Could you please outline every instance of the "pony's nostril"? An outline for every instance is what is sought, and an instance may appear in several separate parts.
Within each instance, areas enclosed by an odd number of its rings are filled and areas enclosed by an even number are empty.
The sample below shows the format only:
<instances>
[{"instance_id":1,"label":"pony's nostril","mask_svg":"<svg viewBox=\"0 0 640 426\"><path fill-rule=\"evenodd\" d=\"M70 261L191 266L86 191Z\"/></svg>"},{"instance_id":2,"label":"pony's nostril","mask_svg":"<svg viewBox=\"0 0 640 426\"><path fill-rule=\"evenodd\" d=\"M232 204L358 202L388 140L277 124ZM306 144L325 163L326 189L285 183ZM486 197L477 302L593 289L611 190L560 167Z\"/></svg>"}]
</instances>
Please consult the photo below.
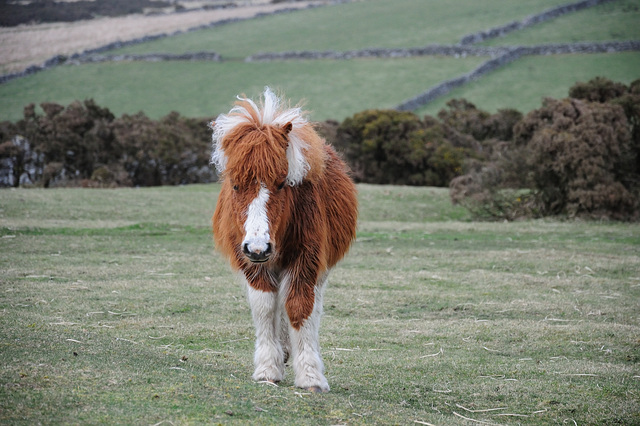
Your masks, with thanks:
<instances>
[{"instance_id":1,"label":"pony's nostril","mask_svg":"<svg viewBox=\"0 0 640 426\"><path fill-rule=\"evenodd\" d=\"M269 243L266 244L266 248L264 251L259 248L254 248L254 250L250 249L249 243L244 243L242 246L242 250L245 256L252 262L257 263L261 263L267 261L270 256L272 252L272 245Z\"/></svg>"}]
</instances>

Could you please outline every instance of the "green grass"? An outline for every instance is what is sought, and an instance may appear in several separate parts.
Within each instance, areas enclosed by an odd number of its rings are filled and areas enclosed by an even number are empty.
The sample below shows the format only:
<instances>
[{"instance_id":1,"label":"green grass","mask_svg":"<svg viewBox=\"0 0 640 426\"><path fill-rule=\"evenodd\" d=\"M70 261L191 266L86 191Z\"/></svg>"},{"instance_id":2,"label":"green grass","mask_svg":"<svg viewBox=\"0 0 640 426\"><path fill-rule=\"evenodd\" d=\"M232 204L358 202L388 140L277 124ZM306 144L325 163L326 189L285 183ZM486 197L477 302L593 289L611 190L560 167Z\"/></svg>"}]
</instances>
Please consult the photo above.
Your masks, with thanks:
<instances>
[{"instance_id":1,"label":"green grass","mask_svg":"<svg viewBox=\"0 0 640 426\"><path fill-rule=\"evenodd\" d=\"M0 85L0 119L14 121L21 119L24 106L30 103L55 102L66 105L77 99L92 98L118 115L143 111L152 118L159 118L174 110L186 116L213 117L227 110L237 94L260 95L265 84L280 89L292 100L306 99L313 120L341 119L368 108L390 108L440 82L470 71L487 58L451 58L375 59L343 61L288 61L268 63L243 63L241 58L262 51L309 50L344 50L371 47L410 47L438 43L453 44L466 34L506 23L563 3L559 0L532 0L527 2L458 0L455 4L445 1L402 0L397 2L367 0L260 18L188 33L115 51L121 53L216 51L232 61L223 63L114 63L59 67ZM484 110L513 107L525 111L538 107L543 96L563 97L574 82L602 75L618 81L629 82L638 77L638 53L530 58L517 61L417 111L436 115L450 97L467 97ZM492 42L496 44L554 42L638 38L637 18L640 0L622 0L553 20Z\"/></svg>"},{"instance_id":2,"label":"green grass","mask_svg":"<svg viewBox=\"0 0 640 426\"><path fill-rule=\"evenodd\" d=\"M152 118L159 118L174 110L191 117L214 117L229 110L237 94L244 93L250 96L259 96L266 85L282 90L294 103L301 99L308 99L306 107L312 112L311 119L319 121L327 118L342 119L366 108L390 108L449 76L468 72L482 62L483 58L418 57L420 58L340 61L282 61L267 63L243 63L233 62L219 63L185 62L145 63L109 63L78 66L63 66L26 78L14 80L0 86L0 116L8 121L21 119L24 105L34 102L53 101L66 105L74 100L92 98L100 105L108 108L116 115L143 111Z\"/></svg>"},{"instance_id":3,"label":"green grass","mask_svg":"<svg viewBox=\"0 0 640 426\"><path fill-rule=\"evenodd\" d=\"M445 1L403 0L391 2L384 0L368 0L364 2L355 2L257 19L185 34L118 50L113 53L141 53L158 52L181 53L192 51L215 51L226 58L244 59L248 55L260 52L299 50L346 50L373 47L411 47L437 43L456 44L465 34L482 30L524 17L562 3L562 0L530 0L526 2L519 2L500 0L488 0L481 2L470 0Z\"/></svg>"},{"instance_id":4,"label":"green grass","mask_svg":"<svg viewBox=\"0 0 640 426\"><path fill-rule=\"evenodd\" d=\"M511 33L504 37L489 40L480 44L493 46L502 45L530 45L569 42L624 40L640 40L640 0L621 0L613 2L606 3L574 13L568 14L523 30Z\"/></svg>"},{"instance_id":5,"label":"green grass","mask_svg":"<svg viewBox=\"0 0 640 426\"><path fill-rule=\"evenodd\" d=\"M291 370L278 388L252 382L253 329L245 296L222 258L214 253L209 224L219 185L103 190L71 189L1 191L0 202L0 422L8 424L158 424L238 423L287 424L469 424L463 417L498 424L635 424L639 422L640 354L638 303L640 296L640 225L623 223L528 221L512 223L474 223L463 209L449 205L447 189L359 185L360 215L358 238L347 258L332 271L320 338L332 392L319 395L305 394L294 387Z\"/></svg>"},{"instance_id":6,"label":"green grass","mask_svg":"<svg viewBox=\"0 0 640 426\"><path fill-rule=\"evenodd\" d=\"M627 84L640 77L640 52L628 52L612 54L531 56L524 57L477 80L454 90L424 107L419 109L415 113L434 115L444 107L451 98L465 98L481 109L492 112L505 108L514 108L525 113L540 107L545 96L560 99L568 96L569 88L579 81L585 82L597 76L603 76L615 81Z\"/></svg>"}]
</instances>

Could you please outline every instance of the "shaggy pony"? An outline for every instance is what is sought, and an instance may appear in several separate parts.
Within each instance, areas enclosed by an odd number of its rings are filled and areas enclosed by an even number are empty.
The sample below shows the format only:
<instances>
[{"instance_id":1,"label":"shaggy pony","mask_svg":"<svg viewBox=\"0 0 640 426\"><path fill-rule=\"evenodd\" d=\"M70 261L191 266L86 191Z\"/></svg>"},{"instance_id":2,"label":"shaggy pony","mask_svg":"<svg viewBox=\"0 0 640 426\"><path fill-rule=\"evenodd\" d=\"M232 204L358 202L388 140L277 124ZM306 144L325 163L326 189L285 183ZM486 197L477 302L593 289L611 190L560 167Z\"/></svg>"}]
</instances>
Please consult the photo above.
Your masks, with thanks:
<instances>
[{"instance_id":1,"label":"shaggy pony","mask_svg":"<svg viewBox=\"0 0 640 426\"><path fill-rule=\"evenodd\" d=\"M259 105L249 99L240 97L229 113L221 115L211 125L213 132L213 146L212 161L222 179L222 186L212 221L216 247L226 257L246 287L256 333L253 380L276 382L283 380L287 360L291 354L296 386L316 392L328 391L318 340L323 295L330 269L344 256L355 236L357 217L356 189L348 174L347 168L335 152L316 132L298 107L290 108L267 87Z\"/></svg>"}]
</instances>

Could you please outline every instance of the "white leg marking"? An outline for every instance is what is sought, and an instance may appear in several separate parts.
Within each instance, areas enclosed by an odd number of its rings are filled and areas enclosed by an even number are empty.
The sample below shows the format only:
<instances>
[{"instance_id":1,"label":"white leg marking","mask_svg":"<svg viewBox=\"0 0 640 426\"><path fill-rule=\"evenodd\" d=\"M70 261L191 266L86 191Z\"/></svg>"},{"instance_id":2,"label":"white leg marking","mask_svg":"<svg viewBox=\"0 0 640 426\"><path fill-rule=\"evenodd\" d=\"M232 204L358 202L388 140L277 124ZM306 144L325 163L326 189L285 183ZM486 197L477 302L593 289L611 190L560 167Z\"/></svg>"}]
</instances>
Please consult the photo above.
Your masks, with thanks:
<instances>
[{"instance_id":1,"label":"white leg marking","mask_svg":"<svg viewBox=\"0 0 640 426\"><path fill-rule=\"evenodd\" d=\"M246 244L250 252L263 252L267 250L267 245L270 240L268 215L267 214L267 203L269 199L270 191L262 184L258 195L249 205L247 211L247 217L244 225L245 235L242 245Z\"/></svg>"},{"instance_id":2,"label":"white leg marking","mask_svg":"<svg viewBox=\"0 0 640 426\"><path fill-rule=\"evenodd\" d=\"M281 317L278 311L278 295L274 292L265 292L253 289L243 277L247 287L247 293L256 332L256 338L254 359L255 371L252 378L257 381L267 380L274 382L280 382L284 377L284 353L278 335L281 325Z\"/></svg>"},{"instance_id":3,"label":"white leg marking","mask_svg":"<svg viewBox=\"0 0 640 426\"><path fill-rule=\"evenodd\" d=\"M328 276L328 272L319 278L315 291L314 307L312 313L303 323L299 330L295 330L293 327L289 326L293 364L295 375L295 385L301 388L325 392L329 391L329 385L324 375L324 365L320 354L319 339L319 333L320 321L323 309L322 306L323 292ZM283 282L288 280L287 276Z\"/></svg>"}]
</instances>

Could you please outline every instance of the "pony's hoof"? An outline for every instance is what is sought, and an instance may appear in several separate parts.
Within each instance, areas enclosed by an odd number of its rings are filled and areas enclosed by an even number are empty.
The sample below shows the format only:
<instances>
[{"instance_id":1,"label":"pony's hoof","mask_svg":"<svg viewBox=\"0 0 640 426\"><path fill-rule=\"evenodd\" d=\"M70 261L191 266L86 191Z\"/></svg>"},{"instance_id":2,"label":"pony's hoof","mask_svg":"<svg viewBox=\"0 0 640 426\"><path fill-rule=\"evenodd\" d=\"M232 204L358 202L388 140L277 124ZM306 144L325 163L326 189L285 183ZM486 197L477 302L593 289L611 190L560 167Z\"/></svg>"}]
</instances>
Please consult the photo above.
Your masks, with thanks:
<instances>
[{"instance_id":1,"label":"pony's hoof","mask_svg":"<svg viewBox=\"0 0 640 426\"><path fill-rule=\"evenodd\" d=\"M318 386L312 386L305 389L313 393L325 393L329 392L329 390L328 388L324 389Z\"/></svg>"},{"instance_id":2,"label":"pony's hoof","mask_svg":"<svg viewBox=\"0 0 640 426\"><path fill-rule=\"evenodd\" d=\"M267 382L275 384L279 383L283 378L284 374L280 370L276 368L268 368L264 369L257 369L253 375L252 379L257 382Z\"/></svg>"}]
</instances>

